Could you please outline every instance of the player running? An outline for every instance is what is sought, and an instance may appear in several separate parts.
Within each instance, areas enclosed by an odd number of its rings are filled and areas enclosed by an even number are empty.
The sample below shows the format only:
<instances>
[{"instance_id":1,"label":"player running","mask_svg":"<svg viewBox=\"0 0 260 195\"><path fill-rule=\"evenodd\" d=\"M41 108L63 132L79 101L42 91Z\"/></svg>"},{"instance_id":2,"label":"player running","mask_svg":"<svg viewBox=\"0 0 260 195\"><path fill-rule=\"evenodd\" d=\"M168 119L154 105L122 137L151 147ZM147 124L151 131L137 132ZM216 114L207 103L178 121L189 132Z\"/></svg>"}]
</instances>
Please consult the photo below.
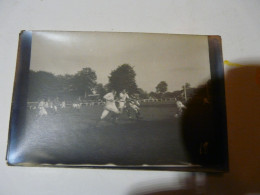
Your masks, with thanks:
<instances>
[{"instance_id":1,"label":"player running","mask_svg":"<svg viewBox=\"0 0 260 195\"><path fill-rule=\"evenodd\" d=\"M107 115L111 112L117 115L121 113L120 112L116 106L115 101L116 91L114 90L112 90L112 92L106 94L103 98L104 98L106 102L105 103L104 109L101 115L100 120L102 120L107 117Z\"/></svg>"}]
</instances>

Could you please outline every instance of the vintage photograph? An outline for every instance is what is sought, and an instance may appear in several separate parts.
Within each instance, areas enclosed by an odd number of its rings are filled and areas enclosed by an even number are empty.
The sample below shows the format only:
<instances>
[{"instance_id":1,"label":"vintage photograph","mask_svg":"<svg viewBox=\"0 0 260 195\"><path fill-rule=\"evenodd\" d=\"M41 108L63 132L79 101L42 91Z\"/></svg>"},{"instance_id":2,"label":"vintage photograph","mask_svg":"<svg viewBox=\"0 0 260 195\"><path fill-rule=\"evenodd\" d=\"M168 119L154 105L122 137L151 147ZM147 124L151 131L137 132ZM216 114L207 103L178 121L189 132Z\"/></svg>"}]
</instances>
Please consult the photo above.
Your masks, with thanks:
<instances>
[{"instance_id":1,"label":"vintage photograph","mask_svg":"<svg viewBox=\"0 0 260 195\"><path fill-rule=\"evenodd\" d=\"M29 69L26 75L26 100L22 118L18 124L19 130L13 152L9 156L9 160L21 165L43 165L47 164L64 165L126 167L198 167L219 165L219 150L218 130L215 126L214 98L212 72L210 63L209 42L209 36L136 33L82 32L32 31Z\"/></svg>"}]
</instances>

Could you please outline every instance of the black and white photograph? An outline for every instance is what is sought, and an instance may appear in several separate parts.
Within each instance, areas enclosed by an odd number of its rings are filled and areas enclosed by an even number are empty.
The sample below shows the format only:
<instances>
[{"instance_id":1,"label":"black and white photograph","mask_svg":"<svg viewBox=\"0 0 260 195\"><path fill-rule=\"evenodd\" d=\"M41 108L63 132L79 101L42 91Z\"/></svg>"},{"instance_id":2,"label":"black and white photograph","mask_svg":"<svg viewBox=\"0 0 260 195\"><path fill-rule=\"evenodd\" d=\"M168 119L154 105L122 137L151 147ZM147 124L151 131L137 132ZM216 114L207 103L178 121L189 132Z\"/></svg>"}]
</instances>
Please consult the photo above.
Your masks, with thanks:
<instances>
[{"instance_id":1,"label":"black and white photograph","mask_svg":"<svg viewBox=\"0 0 260 195\"><path fill-rule=\"evenodd\" d=\"M221 68L217 67L214 63L222 60L219 53L215 55L211 45L216 39L219 44L219 36L158 34L148 33L83 32L35 31L23 31L21 35L28 33L31 39L28 48L22 47L20 42L20 53L26 50L29 57L27 69L17 76L14 90L20 85L19 103L14 102L17 98L13 97L13 103L10 126L9 145L7 160L10 165L41 166L47 165L134 168L190 168L195 170L200 168L221 170L225 170L227 165L226 146L225 106L223 101L224 91ZM26 60L21 59L17 53L22 65ZM221 45L217 45L217 53Z\"/></svg>"}]
</instances>

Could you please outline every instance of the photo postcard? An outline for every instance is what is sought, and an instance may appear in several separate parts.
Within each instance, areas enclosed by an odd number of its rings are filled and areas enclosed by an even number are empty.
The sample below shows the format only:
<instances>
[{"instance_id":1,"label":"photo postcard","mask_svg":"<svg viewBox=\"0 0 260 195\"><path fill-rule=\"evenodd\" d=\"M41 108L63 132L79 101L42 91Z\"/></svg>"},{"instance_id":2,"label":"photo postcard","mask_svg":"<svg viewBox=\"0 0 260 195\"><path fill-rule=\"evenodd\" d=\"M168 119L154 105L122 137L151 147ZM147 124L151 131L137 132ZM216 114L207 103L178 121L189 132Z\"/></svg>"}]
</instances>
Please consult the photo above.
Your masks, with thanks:
<instances>
[{"instance_id":1,"label":"photo postcard","mask_svg":"<svg viewBox=\"0 0 260 195\"><path fill-rule=\"evenodd\" d=\"M227 130L226 119L223 61L222 57L221 40L220 36L159 34L151 33L82 32L41 31L21 31L19 41L16 71L11 111L7 157L8 165L27 166L95 167L107 168L198 171L212 171L220 172L228 170Z\"/></svg>"}]
</instances>

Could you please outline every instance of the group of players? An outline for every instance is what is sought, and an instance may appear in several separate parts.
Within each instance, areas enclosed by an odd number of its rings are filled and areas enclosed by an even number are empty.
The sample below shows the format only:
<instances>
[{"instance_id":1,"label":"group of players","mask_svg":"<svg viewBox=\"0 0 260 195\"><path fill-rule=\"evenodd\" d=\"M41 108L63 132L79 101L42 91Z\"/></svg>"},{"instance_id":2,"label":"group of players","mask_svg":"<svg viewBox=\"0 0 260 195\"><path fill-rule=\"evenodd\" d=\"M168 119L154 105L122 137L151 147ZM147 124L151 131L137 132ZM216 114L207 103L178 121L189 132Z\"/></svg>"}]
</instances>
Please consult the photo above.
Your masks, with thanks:
<instances>
[{"instance_id":1,"label":"group of players","mask_svg":"<svg viewBox=\"0 0 260 195\"><path fill-rule=\"evenodd\" d=\"M125 110L129 119L133 118L133 113L136 119L140 119L141 118L140 113L140 104L136 96L135 95L129 96L126 90L124 88L119 94L114 90L106 94L103 98L105 100L105 104L104 109L100 117L100 120L107 118L110 114L112 119L117 120L121 114L122 114ZM46 101L43 99L39 102L38 107L38 114L40 117L43 116L47 116L49 112L57 113L58 109L66 108L66 104L65 101L61 102L55 99L54 101L50 101L50 100ZM81 104L77 104L75 103L71 106L76 109L76 108L81 107ZM35 105L34 107L30 108L31 109L36 109Z\"/></svg>"},{"instance_id":2,"label":"group of players","mask_svg":"<svg viewBox=\"0 0 260 195\"><path fill-rule=\"evenodd\" d=\"M65 101L59 102L58 98L57 98L53 101L49 101L51 100L46 101L43 99L39 102L38 106L39 112L39 116L47 116L48 114L48 112L52 112L56 113L58 110L58 108L65 108L66 106L66 105ZM30 108L31 109L36 109L35 105L34 107Z\"/></svg>"},{"instance_id":3,"label":"group of players","mask_svg":"<svg viewBox=\"0 0 260 195\"><path fill-rule=\"evenodd\" d=\"M104 108L98 121L98 122L107 118L108 118L109 115L111 120L112 119L114 123L118 120L123 113L126 113L129 119L133 119L134 118L138 120L142 118L141 116L140 109L140 104L138 99L136 95L131 95L130 97L125 89L124 89L119 93L118 93L114 90L104 95L103 99L104 99L105 103ZM52 101L45 101L43 100L39 102L38 107L39 111L38 115L41 117L42 116L47 116L49 111L50 112L57 112L58 110L66 107L66 105L65 101L59 102L60 101L55 99L52 103ZM177 113L174 115L176 119L177 118L181 117L182 113L186 108L184 104L179 100L175 99L177 109ZM76 108L81 107L81 104L77 104L73 103L71 107Z\"/></svg>"},{"instance_id":4,"label":"group of players","mask_svg":"<svg viewBox=\"0 0 260 195\"><path fill-rule=\"evenodd\" d=\"M117 99L117 94L115 90L113 90L105 95L104 98L106 102L105 103L104 109L101 115L100 120L106 119L105 118L109 115L107 114L112 113L112 117L115 121L116 120L118 119L120 114L122 114L125 109L129 118L133 118L131 116L131 110L134 111L136 119L141 119L140 112L140 104L136 96L131 96L130 98L125 89L123 89L119 94ZM178 118L182 116L183 112L186 108L186 106L179 100L175 99L177 109L177 113L175 114L175 118ZM116 106L116 102L118 102L118 107Z\"/></svg>"},{"instance_id":5,"label":"group of players","mask_svg":"<svg viewBox=\"0 0 260 195\"><path fill-rule=\"evenodd\" d=\"M136 96L133 95L130 97L125 89L123 89L119 94L114 90L108 93L103 97L105 101L105 104L104 109L101 115L100 120L106 119L110 112L111 114L111 118L115 120L117 120L122 113L123 115L124 109L130 119L132 118L131 113L131 111L133 111L135 115L136 119L141 119L140 108L140 104Z\"/></svg>"}]
</instances>

